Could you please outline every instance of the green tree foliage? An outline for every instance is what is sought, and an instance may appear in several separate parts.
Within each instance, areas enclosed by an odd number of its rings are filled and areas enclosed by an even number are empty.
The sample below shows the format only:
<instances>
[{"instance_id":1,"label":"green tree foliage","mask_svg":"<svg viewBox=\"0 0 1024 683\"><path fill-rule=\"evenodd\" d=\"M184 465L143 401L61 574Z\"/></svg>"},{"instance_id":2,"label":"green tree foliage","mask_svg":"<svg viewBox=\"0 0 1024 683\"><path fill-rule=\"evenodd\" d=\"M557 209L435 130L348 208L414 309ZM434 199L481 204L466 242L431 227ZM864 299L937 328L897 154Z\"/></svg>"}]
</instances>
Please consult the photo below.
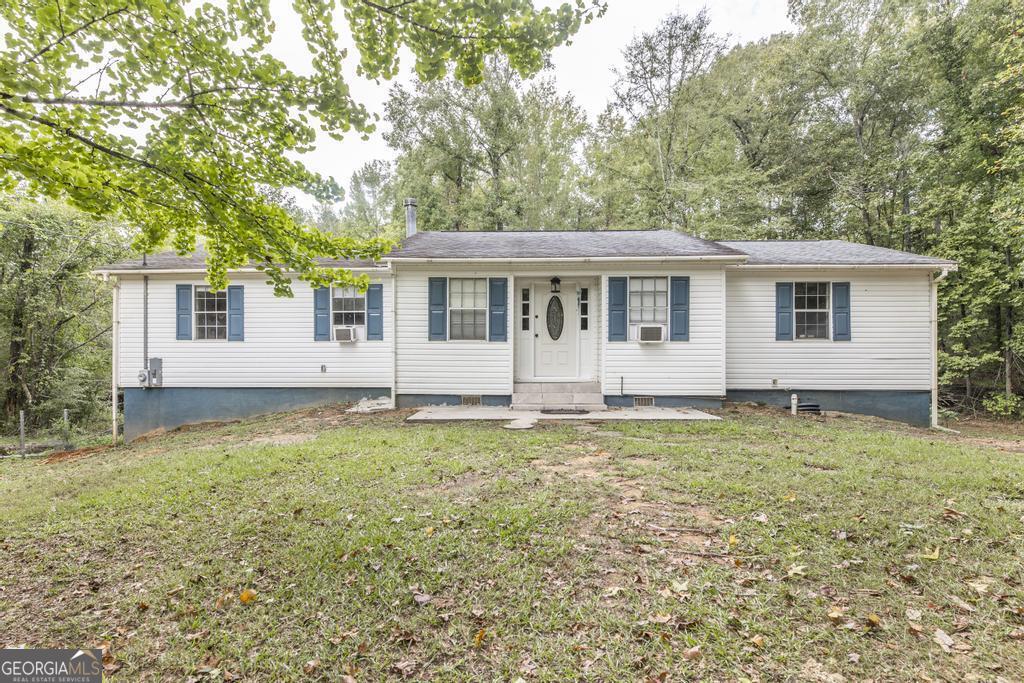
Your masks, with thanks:
<instances>
[{"instance_id":1,"label":"green tree foliage","mask_svg":"<svg viewBox=\"0 0 1024 683\"><path fill-rule=\"evenodd\" d=\"M0 200L0 367L6 368L0 380L6 424L16 424L18 410L25 409L31 426L48 426L58 419L66 407L77 423L89 421L104 413L109 407L111 298L109 287L90 274L91 269L125 256L129 243L126 229L97 220L57 202L8 197Z\"/></svg>"},{"instance_id":2,"label":"green tree foliage","mask_svg":"<svg viewBox=\"0 0 1024 683\"><path fill-rule=\"evenodd\" d=\"M421 79L439 79L450 70L461 84L480 83L486 55L501 53L516 72L528 75L541 69L546 52L565 41L603 8L582 2L535 10L530 0L424 0L390 3L367 0L312 0L294 4L311 69L298 74L270 53L275 28L268 0L191 3L180 0L93 0L85 3L30 0L0 4L6 35L0 63L0 189L26 182L33 193L66 198L79 208L97 216L115 216L140 229L138 246L149 247L171 241L180 252L194 248L198 236L205 237L212 285L224 286L228 269L251 262L264 270L280 294L288 293L289 270L312 282L349 281L353 276L316 267L316 256L371 257L381 254L387 243L328 233L297 224L285 209L267 200L260 186L297 189L325 202L339 199L340 187L309 170L294 157L313 148L318 130L334 137L373 130L373 117L353 99L342 75L347 52L335 30L338 5L348 21L363 78L389 78L398 71L400 47L410 50Z\"/></svg>"},{"instance_id":3,"label":"green tree foliage","mask_svg":"<svg viewBox=\"0 0 1024 683\"><path fill-rule=\"evenodd\" d=\"M1007 397L1019 390L1024 346L1021 310L1024 305L1024 194L1021 172L1024 162L1024 4L1019 0L969 0L958 4L920 0L794 0L789 9L799 30L721 52L721 42L703 16L672 15L653 31L636 38L625 50L612 105L601 118L586 148L590 173L584 184L594 206L595 225L674 225L708 237L816 239L839 238L957 259L961 270L941 284L941 362L944 383L960 386L967 398L997 389Z\"/></svg>"},{"instance_id":4,"label":"green tree foliage","mask_svg":"<svg viewBox=\"0 0 1024 683\"><path fill-rule=\"evenodd\" d=\"M579 187L581 170L575 156L587 130L585 115L568 95L560 95L550 81L542 80L526 85L506 60L488 59L487 78L479 85L469 87L453 78L417 84L413 90L395 86L386 108L386 118L391 127L385 139L400 152L397 182L403 196L417 196L425 229L450 229L561 228L578 227L583 205Z\"/></svg>"}]
</instances>

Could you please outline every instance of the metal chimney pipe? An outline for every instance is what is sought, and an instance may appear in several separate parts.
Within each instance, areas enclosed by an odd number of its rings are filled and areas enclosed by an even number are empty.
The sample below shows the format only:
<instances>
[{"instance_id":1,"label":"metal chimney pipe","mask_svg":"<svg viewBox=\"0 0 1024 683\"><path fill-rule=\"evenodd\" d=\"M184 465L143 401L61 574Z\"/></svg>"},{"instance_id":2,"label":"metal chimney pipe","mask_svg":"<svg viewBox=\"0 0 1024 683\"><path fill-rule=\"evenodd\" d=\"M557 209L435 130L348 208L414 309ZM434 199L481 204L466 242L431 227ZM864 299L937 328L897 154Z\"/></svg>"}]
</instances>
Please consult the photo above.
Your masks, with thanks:
<instances>
[{"instance_id":1,"label":"metal chimney pipe","mask_svg":"<svg viewBox=\"0 0 1024 683\"><path fill-rule=\"evenodd\" d=\"M406 198L404 203L406 218L406 236L410 237L417 233L417 222L416 212L417 202L415 198Z\"/></svg>"}]
</instances>

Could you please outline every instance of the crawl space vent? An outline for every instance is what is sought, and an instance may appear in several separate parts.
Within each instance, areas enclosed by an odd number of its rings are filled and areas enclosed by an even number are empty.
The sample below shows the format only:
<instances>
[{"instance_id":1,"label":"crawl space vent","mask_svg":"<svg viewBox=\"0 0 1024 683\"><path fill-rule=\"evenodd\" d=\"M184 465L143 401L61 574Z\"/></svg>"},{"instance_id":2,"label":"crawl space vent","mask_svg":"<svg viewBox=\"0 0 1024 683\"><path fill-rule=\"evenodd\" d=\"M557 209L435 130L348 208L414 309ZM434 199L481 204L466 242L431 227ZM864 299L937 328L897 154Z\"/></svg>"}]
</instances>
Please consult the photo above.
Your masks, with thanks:
<instances>
[{"instance_id":1,"label":"crawl space vent","mask_svg":"<svg viewBox=\"0 0 1024 683\"><path fill-rule=\"evenodd\" d=\"M654 396L634 396L633 401L633 408L650 407L654 406Z\"/></svg>"},{"instance_id":2,"label":"crawl space vent","mask_svg":"<svg viewBox=\"0 0 1024 683\"><path fill-rule=\"evenodd\" d=\"M461 405L466 406L480 406L482 403L480 395L461 395Z\"/></svg>"}]
</instances>

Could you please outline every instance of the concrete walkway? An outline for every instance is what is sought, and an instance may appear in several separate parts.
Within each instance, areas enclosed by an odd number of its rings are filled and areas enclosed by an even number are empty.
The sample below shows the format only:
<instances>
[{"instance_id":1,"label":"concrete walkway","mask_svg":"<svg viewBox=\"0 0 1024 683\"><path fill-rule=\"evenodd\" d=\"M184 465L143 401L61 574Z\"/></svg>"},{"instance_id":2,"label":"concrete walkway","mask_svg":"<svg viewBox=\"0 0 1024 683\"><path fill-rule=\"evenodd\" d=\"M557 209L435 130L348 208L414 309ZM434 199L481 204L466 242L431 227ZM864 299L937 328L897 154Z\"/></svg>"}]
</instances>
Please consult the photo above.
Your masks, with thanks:
<instances>
[{"instance_id":1,"label":"concrete walkway","mask_svg":"<svg viewBox=\"0 0 1024 683\"><path fill-rule=\"evenodd\" d=\"M722 418L691 408L665 408L657 407L612 409L574 414L553 414L527 410L516 410L506 407L476 406L430 406L421 409L407 419L412 422L472 421L477 420L502 421L511 421L510 428L529 428L538 420L584 420L588 421L641 420L647 421L656 420L685 421L692 420L718 420Z\"/></svg>"}]
</instances>

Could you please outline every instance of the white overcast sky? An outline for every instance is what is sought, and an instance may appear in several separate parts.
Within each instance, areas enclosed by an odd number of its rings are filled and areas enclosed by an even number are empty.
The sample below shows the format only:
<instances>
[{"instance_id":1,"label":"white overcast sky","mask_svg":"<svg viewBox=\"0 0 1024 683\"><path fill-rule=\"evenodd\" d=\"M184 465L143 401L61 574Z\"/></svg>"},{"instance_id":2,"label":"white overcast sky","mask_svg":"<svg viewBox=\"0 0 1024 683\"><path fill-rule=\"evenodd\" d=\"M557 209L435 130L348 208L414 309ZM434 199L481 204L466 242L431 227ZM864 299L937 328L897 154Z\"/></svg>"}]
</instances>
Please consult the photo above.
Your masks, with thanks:
<instances>
[{"instance_id":1,"label":"white overcast sky","mask_svg":"<svg viewBox=\"0 0 1024 683\"><path fill-rule=\"evenodd\" d=\"M620 63L621 51L634 35L652 30L664 16L676 10L692 15L707 5L715 32L728 36L730 45L753 41L794 28L787 16L787 0L724 0L703 2L699 0L608 0L608 10L604 16L581 28L571 44L558 47L551 55L553 68L546 72L563 92L571 92L593 121L607 104L613 80L612 69ZM347 188L350 175L363 164L374 159L393 159L394 155L382 138L382 129L387 124L382 121L367 141L350 132L340 143L322 134L316 150L302 158L312 170L331 177ZM272 11L279 30L271 50L296 70L303 71L309 67L290 0L272 0ZM395 81L377 83L355 77L356 56L351 49L345 75L355 98L372 112L382 114L389 90ZM403 61L397 82L411 82L412 60L408 56ZM536 5L558 6L562 0L537 0ZM338 26L345 40L345 26Z\"/></svg>"}]
</instances>

